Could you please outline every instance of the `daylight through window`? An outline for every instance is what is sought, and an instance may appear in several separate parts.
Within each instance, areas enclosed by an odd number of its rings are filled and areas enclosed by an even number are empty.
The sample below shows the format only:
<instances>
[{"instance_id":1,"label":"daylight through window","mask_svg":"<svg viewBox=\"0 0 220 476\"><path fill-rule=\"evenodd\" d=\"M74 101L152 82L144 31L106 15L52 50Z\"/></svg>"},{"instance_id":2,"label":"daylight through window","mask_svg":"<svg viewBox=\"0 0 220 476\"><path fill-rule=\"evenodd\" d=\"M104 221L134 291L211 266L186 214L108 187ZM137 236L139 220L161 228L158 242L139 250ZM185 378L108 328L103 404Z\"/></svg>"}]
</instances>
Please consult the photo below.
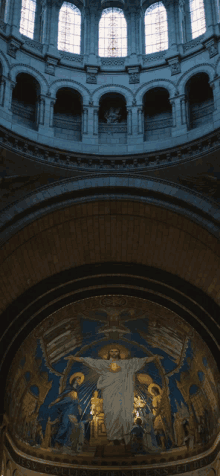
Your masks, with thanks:
<instances>
[{"instance_id":1,"label":"daylight through window","mask_svg":"<svg viewBox=\"0 0 220 476\"><path fill-rule=\"evenodd\" d=\"M60 10L59 14L58 37L58 49L61 50L77 54L80 54L81 29L81 13L79 9L74 5L68 2L64 2Z\"/></svg>"},{"instance_id":2,"label":"daylight through window","mask_svg":"<svg viewBox=\"0 0 220 476\"><path fill-rule=\"evenodd\" d=\"M127 25L126 20L124 16L123 10L118 8L108 8L103 10L101 18L99 24L99 56L108 57L121 57L127 55Z\"/></svg>"},{"instance_id":3,"label":"daylight through window","mask_svg":"<svg viewBox=\"0 0 220 476\"><path fill-rule=\"evenodd\" d=\"M36 4L36 0L22 0L21 16L20 25L20 33L32 39L34 38L34 30L35 16Z\"/></svg>"},{"instance_id":4,"label":"daylight through window","mask_svg":"<svg viewBox=\"0 0 220 476\"><path fill-rule=\"evenodd\" d=\"M203 0L191 0L189 1L190 9L191 21L192 37L193 39L205 33L206 29L205 13Z\"/></svg>"},{"instance_id":5,"label":"daylight through window","mask_svg":"<svg viewBox=\"0 0 220 476\"><path fill-rule=\"evenodd\" d=\"M157 2L152 5L146 10L145 15L145 53L148 54L168 49L168 34L167 15L166 10L162 2Z\"/></svg>"}]
</instances>

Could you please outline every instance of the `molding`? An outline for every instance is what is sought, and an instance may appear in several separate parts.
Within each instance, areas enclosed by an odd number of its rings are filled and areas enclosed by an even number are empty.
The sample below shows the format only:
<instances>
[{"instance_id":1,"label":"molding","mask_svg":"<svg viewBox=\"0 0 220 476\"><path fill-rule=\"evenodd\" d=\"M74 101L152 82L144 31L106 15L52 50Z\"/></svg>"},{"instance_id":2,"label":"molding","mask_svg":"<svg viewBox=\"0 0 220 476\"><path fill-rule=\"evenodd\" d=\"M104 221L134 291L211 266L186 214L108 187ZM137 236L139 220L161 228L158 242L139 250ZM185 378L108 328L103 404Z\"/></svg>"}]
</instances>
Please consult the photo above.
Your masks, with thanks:
<instances>
[{"instance_id":1,"label":"molding","mask_svg":"<svg viewBox=\"0 0 220 476\"><path fill-rule=\"evenodd\" d=\"M105 458L98 458L98 462L94 458L90 457L91 463L95 468L91 469L83 463L82 459L78 456L71 457L71 461L68 465L66 454L63 461L56 457L57 462L55 464L55 459L51 461L51 452L47 457L48 462L45 462L45 458L41 449L42 456L34 459L17 448L8 434L6 434L5 441L5 445L13 461L23 468L42 473L51 474L62 474L68 476L109 476L111 470L111 476L130 476L132 470L132 476L159 476L163 476L189 472L206 467L216 460L220 449L220 442L219 444L220 435L219 434L214 444L215 448L208 451L209 454L197 455L195 459L191 458L185 458L185 460L166 463L162 458L157 458L154 454L150 459L150 463L146 464L149 458L142 456L141 459L134 456L132 462L128 461L129 469L123 468L119 468L127 458L123 458L119 464L115 461L105 461L105 467L101 466L101 461ZM156 463L155 459L159 461ZM112 472L112 465L114 469Z\"/></svg>"},{"instance_id":2,"label":"molding","mask_svg":"<svg viewBox=\"0 0 220 476\"><path fill-rule=\"evenodd\" d=\"M213 132L196 140L171 148L159 151L132 155L115 156L105 156L84 154L62 150L58 154L56 149L43 144L37 143L8 130L0 126L0 146L15 153L36 161L52 165L73 169L92 172L104 172L116 170L119 172L128 170L134 173L144 170L150 170L181 163L185 163L220 149L220 128Z\"/></svg>"}]
</instances>

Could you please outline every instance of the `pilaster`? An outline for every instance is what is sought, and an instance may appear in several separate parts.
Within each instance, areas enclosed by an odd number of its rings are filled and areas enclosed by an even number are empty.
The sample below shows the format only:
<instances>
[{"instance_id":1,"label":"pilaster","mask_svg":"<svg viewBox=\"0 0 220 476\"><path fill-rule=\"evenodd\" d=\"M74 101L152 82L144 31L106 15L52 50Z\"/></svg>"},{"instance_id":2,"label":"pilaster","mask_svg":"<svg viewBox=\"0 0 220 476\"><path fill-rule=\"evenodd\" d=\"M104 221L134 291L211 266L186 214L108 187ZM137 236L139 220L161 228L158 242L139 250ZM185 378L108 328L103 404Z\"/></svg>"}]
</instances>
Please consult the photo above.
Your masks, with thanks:
<instances>
[{"instance_id":1,"label":"pilaster","mask_svg":"<svg viewBox=\"0 0 220 476\"><path fill-rule=\"evenodd\" d=\"M177 96L170 99L170 102L172 106L172 137L176 137L181 135L187 132L187 111L186 113L187 102L185 94L183 95Z\"/></svg>"}]
</instances>

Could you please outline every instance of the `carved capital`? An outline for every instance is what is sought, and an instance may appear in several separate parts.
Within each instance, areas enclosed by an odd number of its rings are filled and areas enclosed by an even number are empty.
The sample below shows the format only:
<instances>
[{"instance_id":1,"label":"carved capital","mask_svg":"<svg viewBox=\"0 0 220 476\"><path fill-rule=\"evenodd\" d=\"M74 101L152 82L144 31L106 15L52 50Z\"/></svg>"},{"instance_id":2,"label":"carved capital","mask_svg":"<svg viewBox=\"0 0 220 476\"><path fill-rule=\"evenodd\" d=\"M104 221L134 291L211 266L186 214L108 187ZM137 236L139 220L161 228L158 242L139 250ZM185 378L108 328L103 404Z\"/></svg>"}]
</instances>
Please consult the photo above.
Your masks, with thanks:
<instances>
[{"instance_id":1,"label":"carved capital","mask_svg":"<svg viewBox=\"0 0 220 476\"><path fill-rule=\"evenodd\" d=\"M97 84L97 76L99 68L94 66L86 66L86 83L93 84Z\"/></svg>"},{"instance_id":2,"label":"carved capital","mask_svg":"<svg viewBox=\"0 0 220 476\"><path fill-rule=\"evenodd\" d=\"M58 59L48 56L46 56L45 73L49 74L54 76L55 74L55 66L57 65L58 61Z\"/></svg>"},{"instance_id":3,"label":"carved capital","mask_svg":"<svg viewBox=\"0 0 220 476\"><path fill-rule=\"evenodd\" d=\"M212 38L208 40L203 42L203 43L205 47L208 50L209 54L210 59L218 54L218 45L217 41L215 37L212 37Z\"/></svg>"},{"instance_id":4,"label":"carved capital","mask_svg":"<svg viewBox=\"0 0 220 476\"><path fill-rule=\"evenodd\" d=\"M175 57L168 59L167 60L168 63L170 67L171 71L171 76L177 74L181 73L181 65L179 60L179 56L175 56Z\"/></svg>"},{"instance_id":5,"label":"carved capital","mask_svg":"<svg viewBox=\"0 0 220 476\"><path fill-rule=\"evenodd\" d=\"M140 82L140 68L139 66L135 66L133 67L127 67L127 71L129 75L129 84L136 84Z\"/></svg>"},{"instance_id":6,"label":"carved capital","mask_svg":"<svg viewBox=\"0 0 220 476\"><path fill-rule=\"evenodd\" d=\"M16 54L17 52L20 48L21 47L21 43L18 41L14 39L11 39L8 44L7 50L7 54L16 59Z\"/></svg>"}]
</instances>

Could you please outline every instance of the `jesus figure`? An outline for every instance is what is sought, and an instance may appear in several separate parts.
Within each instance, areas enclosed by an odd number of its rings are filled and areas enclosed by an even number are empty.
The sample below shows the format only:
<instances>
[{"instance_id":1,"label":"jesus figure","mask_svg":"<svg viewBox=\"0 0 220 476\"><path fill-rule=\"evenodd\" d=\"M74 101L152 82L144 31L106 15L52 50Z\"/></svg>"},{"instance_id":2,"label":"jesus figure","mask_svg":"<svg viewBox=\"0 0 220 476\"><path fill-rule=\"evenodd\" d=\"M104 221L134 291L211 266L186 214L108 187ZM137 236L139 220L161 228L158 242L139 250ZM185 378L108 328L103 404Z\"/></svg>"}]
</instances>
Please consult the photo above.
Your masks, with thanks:
<instances>
[{"instance_id":1,"label":"jesus figure","mask_svg":"<svg viewBox=\"0 0 220 476\"><path fill-rule=\"evenodd\" d=\"M97 384L97 389L102 389L103 407L107 437L109 444L128 444L130 440L130 433L133 426L134 381L134 374L146 364L154 360L163 358L156 355L151 357L125 359L121 359L119 350L114 347L109 351L107 359L95 359L88 357L77 357L71 356L71 359L81 362L93 369L100 375Z\"/></svg>"}]
</instances>

